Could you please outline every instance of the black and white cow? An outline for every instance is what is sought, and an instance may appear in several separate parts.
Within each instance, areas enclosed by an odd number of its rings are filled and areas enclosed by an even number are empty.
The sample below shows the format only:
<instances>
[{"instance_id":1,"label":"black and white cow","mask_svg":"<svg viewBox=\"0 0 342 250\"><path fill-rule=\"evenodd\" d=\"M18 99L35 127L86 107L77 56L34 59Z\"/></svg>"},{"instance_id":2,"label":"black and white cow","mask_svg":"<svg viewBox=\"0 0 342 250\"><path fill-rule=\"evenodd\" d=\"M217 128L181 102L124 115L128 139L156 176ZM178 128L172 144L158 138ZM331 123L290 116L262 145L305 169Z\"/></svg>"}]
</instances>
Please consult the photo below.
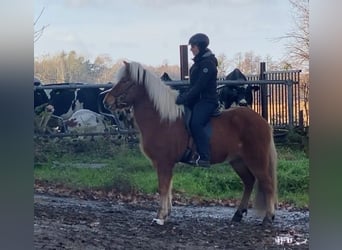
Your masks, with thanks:
<instances>
[{"instance_id":1,"label":"black and white cow","mask_svg":"<svg viewBox=\"0 0 342 250\"><path fill-rule=\"evenodd\" d=\"M49 117L45 116L45 119L35 119L38 127L44 126L46 129L46 123L52 132L82 132L86 133L91 131L96 133L105 131L105 122L109 125L115 124L124 129L134 129L135 127L132 109L125 109L118 111L114 119L110 112L104 108L102 100L105 96L99 94L103 91L99 88L49 88L45 89L36 89L34 94L35 108L40 104L48 105L48 107L54 107L50 110ZM69 86L71 83L61 83L59 84L46 84L45 86L51 87L58 86ZM35 78L34 85L38 86L41 84L39 80ZM42 112L45 106L38 109L41 114L46 114L46 112ZM108 85L105 90L111 88ZM36 131L40 131L42 129L36 129Z\"/></svg>"},{"instance_id":2,"label":"black and white cow","mask_svg":"<svg viewBox=\"0 0 342 250\"><path fill-rule=\"evenodd\" d=\"M82 88L77 91L75 102L75 106L74 109L76 109L76 107L80 107L83 109L87 109L97 113L106 112L104 109L101 98L101 96L99 96L102 91L101 89L97 88ZM108 89L107 87L105 90Z\"/></svg>"},{"instance_id":3,"label":"black and white cow","mask_svg":"<svg viewBox=\"0 0 342 250\"><path fill-rule=\"evenodd\" d=\"M49 98L47 94L44 89L35 89L34 92L34 108L35 108L44 104L47 104L49 102ZM41 81L37 78L34 78L34 86L39 86L41 85Z\"/></svg>"},{"instance_id":4,"label":"black and white cow","mask_svg":"<svg viewBox=\"0 0 342 250\"><path fill-rule=\"evenodd\" d=\"M228 86L227 85L222 87L218 89L219 100L222 105L223 105L225 109L227 109L234 106L246 106L251 107L251 106L253 102L253 91L256 91L260 89L260 87L255 85L245 84L244 85ZM227 75L225 79L228 80L236 80L247 81L247 80L246 76L237 68Z\"/></svg>"},{"instance_id":5,"label":"black and white cow","mask_svg":"<svg viewBox=\"0 0 342 250\"><path fill-rule=\"evenodd\" d=\"M81 107L77 107L75 106L76 98L76 89L74 88L61 88L63 89L57 88L59 89L52 89L49 94L50 95L49 102L54 108L55 110L53 114L56 116L60 117L64 120L66 120L71 117L71 116L77 109L81 109ZM61 83L63 84L50 84L45 86L67 86L70 84L66 83Z\"/></svg>"},{"instance_id":6,"label":"black and white cow","mask_svg":"<svg viewBox=\"0 0 342 250\"><path fill-rule=\"evenodd\" d=\"M82 133L91 132L105 132L105 124L104 117L99 114L98 101L98 96L101 91L99 88L81 88L77 90L76 88L59 88L57 89L52 89L50 92L50 96L49 103L55 107L54 115L62 120L63 125L59 124L58 126L61 127L60 131L65 132L64 130L71 132L77 132ZM63 85L67 86L71 84L67 83L64 83L62 84L50 84L49 86L54 85L63 86Z\"/></svg>"},{"instance_id":7,"label":"black and white cow","mask_svg":"<svg viewBox=\"0 0 342 250\"><path fill-rule=\"evenodd\" d=\"M108 112L100 105L103 105L99 95L103 91L99 88L81 88L77 90L76 88L59 88L57 89L51 89L50 94L49 103L55 107L54 115L62 117L64 119L70 118L72 114L78 110L82 109L86 109L97 113ZM45 86L62 86L64 85L68 87L69 83L63 83L61 84L50 84ZM83 85L82 83L77 85Z\"/></svg>"},{"instance_id":8,"label":"black and white cow","mask_svg":"<svg viewBox=\"0 0 342 250\"><path fill-rule=\"evenodd\" d=\"M104 116L102 115L87 109L80 109L75 112L72 115L69 119L65 121L65 124L67 128L68 132L79 134L82 133L102 133L106 131L108 126Z\"/></svg>"},{"instance_id":9,"label":"black and white cow","mask_svg":"<svg viewBox=\"0 0 342 250\"><path fill-rule=\"evenodd\" d=\"M54 107L53 106L49 104L49 98L47 94L44 89L35 89L34 92L34 128L35 132L44 133L47 131L47 124L51 117L54 111ZM36 78L34 78L34 86L40 86L41 84L40 80Z\"/></svg>"},{"instance_id":10,"label":"black and white cow","mask_svg":"<svg viewBox=\"0 0 342 250\"><path fill-rule=\"evenodd\" d=\"M110 87L103 89L103 91L97 88L83 88L78 90L76 98L75 106L82 107L83 109L87 109L99 114L111 116L111 112L104 108L103 103L103 99L105 95L100 95L100 93L110 88ZM122 129L134 129L135 127L134 123L133 112L131 108L127 108L125 109L117 110L115 115L116 115L115 123Z\"/></svg>"},{"instance_id":11,"label":"black and white cow","mask_svg":"<svg viewBox=\"0 0 342 250\"><path fill-rule=\"evenodd\" d=\"M50 90L50 98L49 103L55 107L54 115L63 119L68 131L89 131L92 126L94 132L98 132L104 129L105 126L104 121L107 113L110 118L110 112L104 108L102 100L105 96L99 94L103 91L99 88L81 88L77 90L73 88L59 88ZM130 129L134 128L134 124L132 111L129 109L125 109L117 112L116 118L113 122L117 124L121 128ZM59 86L64 85L68 85L68 83L63 84L58 84ZM109 87L104 90L111 88ZM96 123L98 123L97 128Z\"/></svg>"}]
</instances>

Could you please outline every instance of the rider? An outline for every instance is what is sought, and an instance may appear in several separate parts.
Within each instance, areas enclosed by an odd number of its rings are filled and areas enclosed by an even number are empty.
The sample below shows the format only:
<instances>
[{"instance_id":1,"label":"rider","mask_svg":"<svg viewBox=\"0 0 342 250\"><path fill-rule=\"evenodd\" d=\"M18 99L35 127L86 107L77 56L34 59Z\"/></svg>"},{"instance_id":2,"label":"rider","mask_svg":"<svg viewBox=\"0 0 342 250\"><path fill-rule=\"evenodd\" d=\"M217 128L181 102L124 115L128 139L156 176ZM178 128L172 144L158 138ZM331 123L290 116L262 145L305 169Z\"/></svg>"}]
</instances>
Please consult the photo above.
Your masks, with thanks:
<instances>
[{"instance_id":1,"label":"rider","mask_svg":"<svg viewBox=\"0 0 342 250\"><path fill-rule=\"evenodd\" d=\"M216 78L217 80L217 70L218 62L215 56L208 47L209 43L209 39L208 36L202 33L197 33L190 38L189 41L190 49L194 56L193 60L194 62L190 69L190 85L188 90L182 94L179 95L176 100L176 104L180 105L184 105L192 111L192 115L190 123L190 129L196 145L199 156L196 160L188 163L208 168L210 167L210 154L209 135L205 132L204 127L209 121L211 116L218 107L218 96L216 91L217 85Z\"/></svg>"}]
</instances>

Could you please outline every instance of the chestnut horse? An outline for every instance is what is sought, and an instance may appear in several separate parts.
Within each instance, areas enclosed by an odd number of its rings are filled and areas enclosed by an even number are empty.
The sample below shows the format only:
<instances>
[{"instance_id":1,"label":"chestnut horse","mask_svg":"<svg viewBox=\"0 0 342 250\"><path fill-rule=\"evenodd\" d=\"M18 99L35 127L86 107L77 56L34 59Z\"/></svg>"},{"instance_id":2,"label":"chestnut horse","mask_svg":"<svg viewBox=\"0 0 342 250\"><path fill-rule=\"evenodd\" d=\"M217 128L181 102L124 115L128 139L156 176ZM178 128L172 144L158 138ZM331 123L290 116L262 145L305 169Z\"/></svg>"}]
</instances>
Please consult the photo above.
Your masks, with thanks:
<instances>
[{"instance_id":1,"label":"chestnut horse","mask_svg":"<svg viewBox=\"0 0 342 250\"><path fill-rule=\"evenodd\" d=\"M172 205L172 178L174 165L179 162L188 145L189 135L183 119L184 107L174 104L179 91L172 89L161 81L159 77L144 68L137 62L124 62L124 66L119 69L113 87L106 91L103 103L107 109L113 112L117 109L133 107L134 117L141 136L140 142L142 151L151 161L157 172L160 206L156 218L152 221L162 226L170 214ZM244 192L240 203L232 219L239 222L247 211L248 204L255 181L257 188L254 207L264 216L263 224L272 224L274 218L277 199L277 180L276 176L277 154L273 139L272 128L261 116L251 109L244 107L237 107L222 111L220 116L211 118L211 137L210 141L211 149L211 163L214 164L226 161L232 166L241 179L244 185Z\"/></svg>"}]
</instances>

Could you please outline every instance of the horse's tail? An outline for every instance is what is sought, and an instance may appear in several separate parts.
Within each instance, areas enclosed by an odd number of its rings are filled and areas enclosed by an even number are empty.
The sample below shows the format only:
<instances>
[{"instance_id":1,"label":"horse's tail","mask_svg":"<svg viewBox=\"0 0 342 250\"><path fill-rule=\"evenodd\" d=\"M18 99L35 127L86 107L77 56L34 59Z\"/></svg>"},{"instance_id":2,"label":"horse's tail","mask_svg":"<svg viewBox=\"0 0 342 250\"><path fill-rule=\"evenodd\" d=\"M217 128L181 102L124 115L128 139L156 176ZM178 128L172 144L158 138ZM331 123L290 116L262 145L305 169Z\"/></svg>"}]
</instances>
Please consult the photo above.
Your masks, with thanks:
<instances>
[{"instance_id":1,"label":"horse's tail","mask_svg":"<svg viewBox=\"0 0 342 250\"><path fill-rule=\"evenodd\" d=\"M273 130L271 127L271 137L269 145L268 162L268 169L271 180L272 189L272 193L271 200L272 204L270 205L274 205L274 208L277 208L278 199L277 194L277 153L273 137ZM260 181L258 179L256 182L256 193L254 202L254 206L258 213L264 215L264 211L265 212L267 207L267 203L264 191L264 189L261 185Z\"/></svg>"}]
</instances>

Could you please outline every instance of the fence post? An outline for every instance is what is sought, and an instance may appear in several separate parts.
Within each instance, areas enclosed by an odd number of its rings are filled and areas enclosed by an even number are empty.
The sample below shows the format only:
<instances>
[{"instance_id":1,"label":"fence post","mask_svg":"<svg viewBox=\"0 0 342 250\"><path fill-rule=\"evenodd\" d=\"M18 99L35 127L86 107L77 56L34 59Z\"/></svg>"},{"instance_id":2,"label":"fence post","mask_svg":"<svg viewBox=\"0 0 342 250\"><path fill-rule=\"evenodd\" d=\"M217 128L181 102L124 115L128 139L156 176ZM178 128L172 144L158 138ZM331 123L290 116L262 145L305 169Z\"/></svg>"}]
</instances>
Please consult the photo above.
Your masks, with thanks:
<instances>
[{"instance_id":1,"label":"fence post","mask_svg":"<svg viewBox=\"0 0 342 250\"><path fill-rule=\"evenodd\" d=\"M188 69L188 45L180 45L180 70L181 80L185 80L188 79L188 74L189 76Z\"/></svg>"},{"instance_id":2,"label":"fence post","mask_svg":"<svg viewBox=\"0 0 342 250\"><path fill-rule=\"evenodd\" d=\"M300 110L299 113L299 125L298 123L300 131L303 132L304 130L304 115L303 110Z\"/></svg>"},{"instance_id":3,"label":"fence post","mask_svg":"<svg viewBox=\"0 0 342 250\"><path fill-rule=\"evenodd\" d=\"M261 84L261 110L262 116L267 122L268 120L268 92L268 88L267 84ZM260 65L260 72L259 79L262 80L266 80L266 73L265 75L266 69L266 64L265 62L261 62Z\"/></svg>"},{"instance_id":4,"label":"fence post","mask_svg":"<svg viewBox=\"0 0 342 250\"><path fill-rule=\"evenodd\" d=\"M289 129L292 129L294 125L293 116L293 82L292 80L288 80L287 82L288 88L288 111Z\"/></svg>"}]
</instances>

